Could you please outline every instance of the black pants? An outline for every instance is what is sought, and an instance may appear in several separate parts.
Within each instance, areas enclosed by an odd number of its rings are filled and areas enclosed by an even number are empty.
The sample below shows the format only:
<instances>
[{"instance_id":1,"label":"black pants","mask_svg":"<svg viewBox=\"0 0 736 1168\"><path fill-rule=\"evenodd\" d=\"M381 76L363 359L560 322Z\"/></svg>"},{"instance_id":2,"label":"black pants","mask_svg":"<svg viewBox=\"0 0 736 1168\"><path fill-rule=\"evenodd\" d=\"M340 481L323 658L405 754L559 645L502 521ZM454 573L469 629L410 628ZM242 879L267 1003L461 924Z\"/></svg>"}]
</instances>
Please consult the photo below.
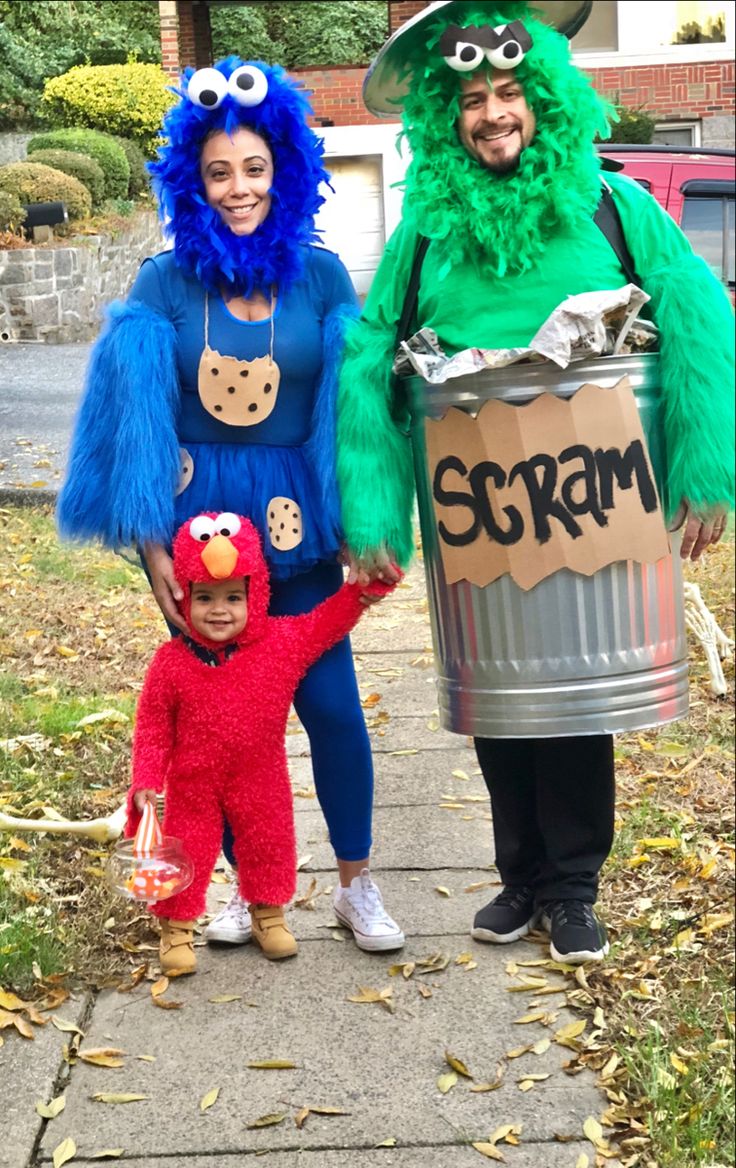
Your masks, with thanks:
<instances>
[{"instance_id":1,"label":"black pants","mask_svg":"<svg viewBox=\"0 0 736 1168\"><path fill-rule=\"evenodd\" d=\"M598 874L613 845L615 786L612 735L594 735L577 737L525 739L475 739L476 751L491 800L497 866L504 885L526 885L534 887L538 904L551 899L579 899L592 904L597 898Z\"/></svg>"}]
</instances>

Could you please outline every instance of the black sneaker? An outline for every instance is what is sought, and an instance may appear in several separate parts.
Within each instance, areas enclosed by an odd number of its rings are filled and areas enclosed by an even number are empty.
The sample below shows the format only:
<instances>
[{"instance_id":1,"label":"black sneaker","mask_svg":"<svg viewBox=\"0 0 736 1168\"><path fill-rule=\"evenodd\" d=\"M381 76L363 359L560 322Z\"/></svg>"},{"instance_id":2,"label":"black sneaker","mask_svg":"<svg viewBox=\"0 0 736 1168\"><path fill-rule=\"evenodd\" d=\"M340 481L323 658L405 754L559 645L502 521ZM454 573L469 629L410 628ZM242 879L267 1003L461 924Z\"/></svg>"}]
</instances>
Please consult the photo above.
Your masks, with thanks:
<instances>
[{"instance_id":1,"label":"black sneaker","mask_svg":"<svg viewBox=\"0 0 736 1168\"><path fill-rule=\"evenodd\" d=\"M539 911L535 906L534 890L528 886L508 886L476 914L471 932L473 938L480 941L504 944L513 942L527 934L537 922Z\"/></svg>"},{"instance_id":2,"label":"black sneaker","mask_svg":"<svg viewBox=\"0 0 736 1168\"><path fill-rule=\"evenodd\" d=\"M551 939L550 952L553 959L564 963L581 964L587 961L602 961L609 951L609 944L606 930L595 914L592 905L577 899L549 901L542 908L542 926L549 931Z\"/></svg>"}]
</instances>

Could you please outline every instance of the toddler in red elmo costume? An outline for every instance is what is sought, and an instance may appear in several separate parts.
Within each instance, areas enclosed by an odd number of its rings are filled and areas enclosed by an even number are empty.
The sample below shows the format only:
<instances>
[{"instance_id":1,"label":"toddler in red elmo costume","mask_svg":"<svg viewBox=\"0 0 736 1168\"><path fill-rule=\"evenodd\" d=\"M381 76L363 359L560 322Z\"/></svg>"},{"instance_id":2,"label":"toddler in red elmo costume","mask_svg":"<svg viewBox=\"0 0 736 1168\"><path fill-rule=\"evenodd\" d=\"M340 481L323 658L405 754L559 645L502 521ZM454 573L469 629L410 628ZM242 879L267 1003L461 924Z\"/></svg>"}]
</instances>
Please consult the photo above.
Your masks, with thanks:
<instances>
[{"instance_id":1,"label":"toddler in red elmo costume","mask_svg":"<svg viewBox=\"0 0 736 1168\"><path fill-rule=\"evenodd\" d=\"M133 749L133 775L128 804L127 834L134 835L143 805L166 788L163 834L181 839L195 866L194 880L187 889L151 909L161 920L161 970L194 972L193 930L196 917L204 912L206 890L220 849L224 814L232 827L241 895L250 903L254 937L269 959L294 955L297 945L284 920L283 907L292 897L296 883L296 854L292 797L286 758L285 731L293 693L310 664L350 632L365 609L364 596L383 597L392 588L383 584L347 584L313 610L300 616L268 617L269 579L257 532L248 520L233 514L204 513L182 525L174 540L174 568L185 597L180 604L191 634L175 638L158 649L148 669L138 707Z\"/></svg>"}]
</instances>

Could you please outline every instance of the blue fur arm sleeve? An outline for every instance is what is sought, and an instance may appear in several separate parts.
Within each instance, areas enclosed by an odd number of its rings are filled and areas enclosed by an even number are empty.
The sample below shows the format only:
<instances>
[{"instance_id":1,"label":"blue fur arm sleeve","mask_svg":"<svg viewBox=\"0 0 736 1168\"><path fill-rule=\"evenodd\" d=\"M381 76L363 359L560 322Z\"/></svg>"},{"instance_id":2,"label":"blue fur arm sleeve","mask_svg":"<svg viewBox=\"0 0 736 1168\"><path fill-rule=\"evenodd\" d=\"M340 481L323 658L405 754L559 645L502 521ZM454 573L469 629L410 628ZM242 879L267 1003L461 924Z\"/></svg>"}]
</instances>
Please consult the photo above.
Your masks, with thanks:
<instances>
[{"instance_id":1,"label":"blue fur arm sleeve","mask_svg":"<svg viewBox=\"0 0 736 1168\"><path fill-rule=\"evenodd\" d=\"M345 335L348 324L359 317L359 308L351 304L342 304L326 316L323 328L323 360L321 378L316 392L310 437L307 443L307 456L317 480L324 509L332 528L341 531L342 527L336 469L336 419L339 372L345 344Z\"/></svg>"},{"instance_id":2,"label":"blue fur arm sleeve","mask_svg":"<svg viewBox=\"0 0 736 1168\"><path fill-rule=\"evenodd\" d=\"M74 431L66 481L60 495L56 516L61 535L82 540L98 539L111 548L150 541L169 543L174 526L174 492L180 467L176 429L178 394L175 329L161 313L137 302L110 305L106 326L95 346Z\"/></svg>"}]
</instances>

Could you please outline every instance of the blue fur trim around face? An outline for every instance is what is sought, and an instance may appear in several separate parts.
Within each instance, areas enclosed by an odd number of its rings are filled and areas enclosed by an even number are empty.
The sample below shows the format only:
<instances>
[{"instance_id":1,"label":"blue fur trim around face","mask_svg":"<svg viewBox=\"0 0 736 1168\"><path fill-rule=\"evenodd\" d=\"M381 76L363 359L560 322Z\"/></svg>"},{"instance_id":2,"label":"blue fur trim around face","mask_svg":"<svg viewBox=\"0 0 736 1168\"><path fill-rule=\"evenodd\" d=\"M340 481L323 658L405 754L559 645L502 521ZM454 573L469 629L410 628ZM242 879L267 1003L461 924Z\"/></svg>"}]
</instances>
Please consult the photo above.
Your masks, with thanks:
<instances>
[{"instance_id":1,"label":"blue fur trim around face","mask_svg":"<svg viewBox=\"0 0 736 1168\"><path fill-rule=\"evenodd\" d=\"M257 289L267 293L274 284L284 292L303 272L304 250L300 245L319 241L313 218L324 201L318 187L330 179L322 164L323 143L305 122L311 111L307 98L279 67L249 61L265 74L269 91L261 105L243 108L229 95L215 110L198 107L186 95L186 87L195 70L184 70L180 102L169 111L164 120L158 160L149 164L165 232L174 239L175 260L186 273L196 276L209 291L249 296ZM236 236L207 203L200 173L201 144L209 133L220 130L231 135L243 127L265 138L274 158L274 174L269 215L251 236ZM245 62L232 55L213 66L227 78Z\"/></svg>"},{"instance_id":2,"label":"blue fur trim around face","mask_svg":"<svg viewBox=\"0 0 736 1168\"><path fill-rule=\"evenodd\" d=\"M348 324L358 319L359 309L345 305L330 313L325 319L323 329L323 363L321 377L316 392L312 416L311 434L306 445L306 453L313 471L318 482L325 516L332 530L341 531L340 505L336 473L336 426L338 381Z\"/></svg>"},{"instance_id":3,"label":"blue fur trim around face","mask_svg":"<svg viewBox=\"0 0 736 1168\"><path fill-rule=\"evenodd\" d=\"M76 422L66 481L58 501L57 522L61 536L79 539L98 539L113 549L147 541L169 543L174 524L173 496L179 472L179 455L175 424L179 390L176 369L176 336L173 325L157 312L139 303L109 305L107 323L93 351L85 389Z\"/></svg>"}]
</instances>

